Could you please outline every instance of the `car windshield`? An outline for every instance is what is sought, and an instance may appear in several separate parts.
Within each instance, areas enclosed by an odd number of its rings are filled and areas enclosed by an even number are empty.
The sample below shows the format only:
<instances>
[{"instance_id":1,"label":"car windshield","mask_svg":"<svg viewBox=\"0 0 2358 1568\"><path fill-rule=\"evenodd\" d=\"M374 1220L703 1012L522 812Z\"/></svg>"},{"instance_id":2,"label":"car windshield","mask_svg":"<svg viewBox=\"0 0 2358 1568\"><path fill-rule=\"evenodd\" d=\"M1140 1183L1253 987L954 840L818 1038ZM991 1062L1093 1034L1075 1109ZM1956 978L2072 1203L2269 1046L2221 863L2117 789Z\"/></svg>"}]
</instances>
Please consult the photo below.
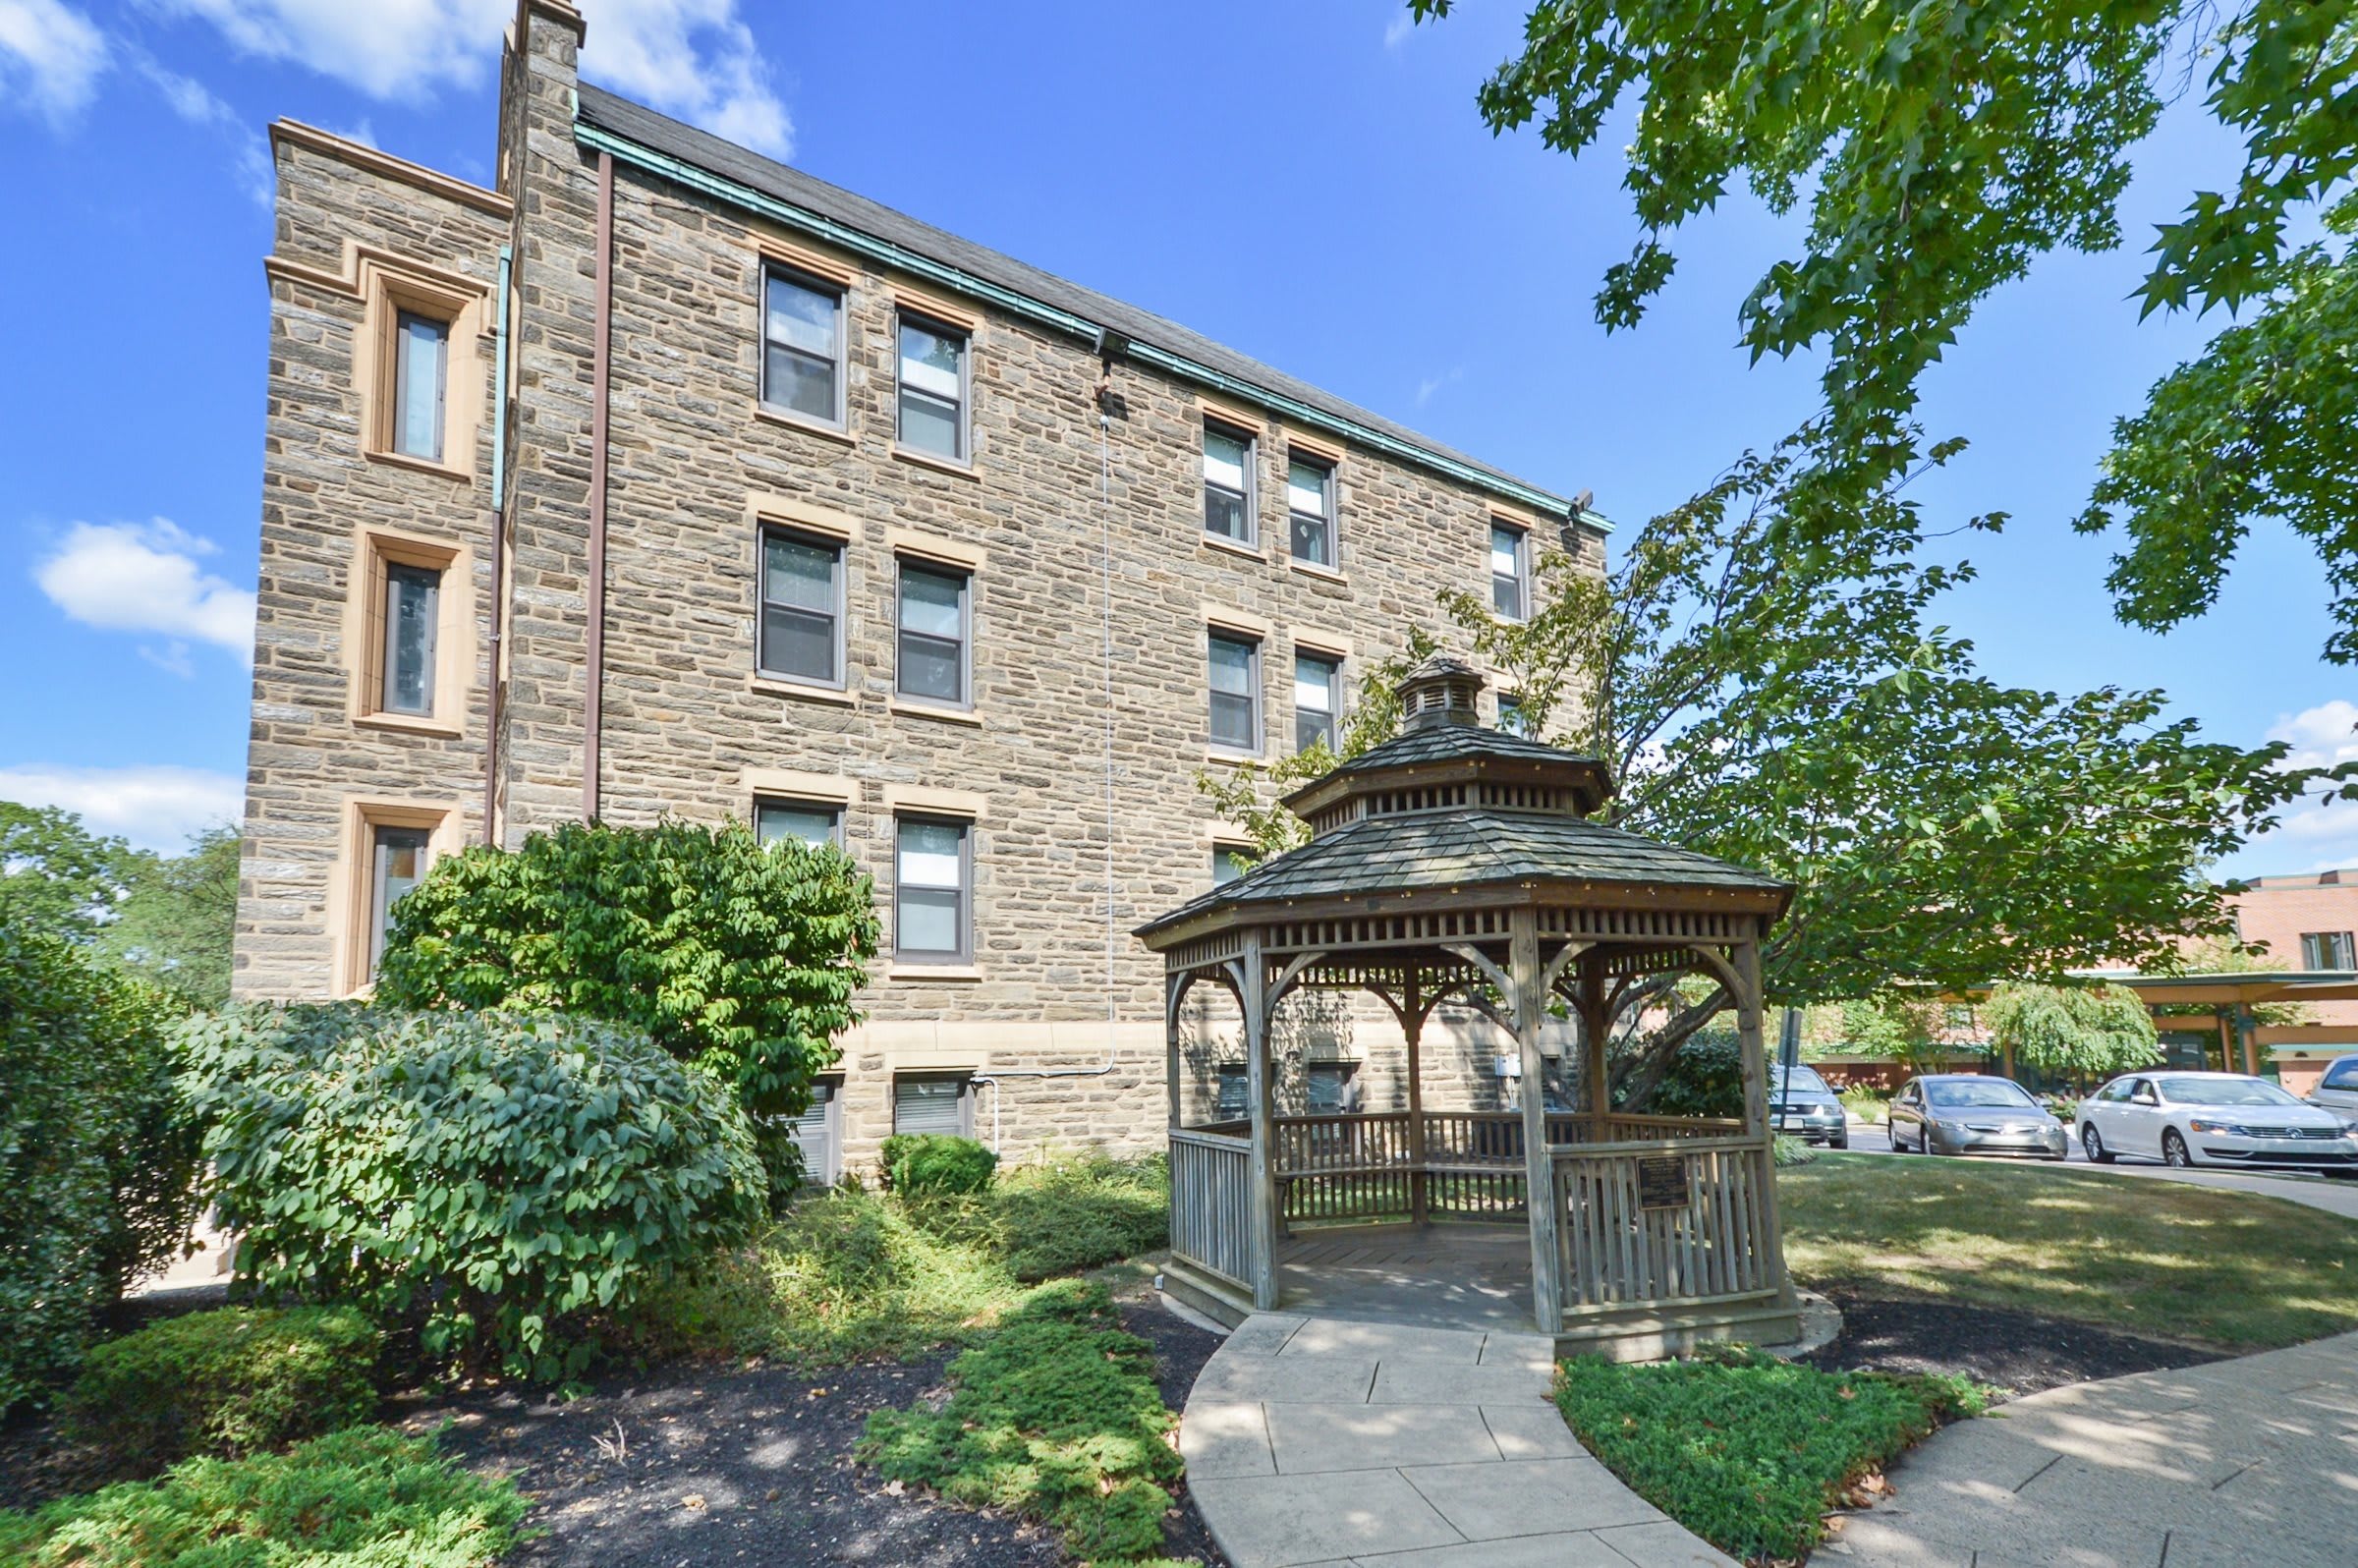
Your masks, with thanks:
<instances>
[{"instance_id":1,"label":"car windshield","mask_svg":"<svg viewBox=\"0 0 2358 1568\"><path fill-rule=\"evenodd\" d=\"M1927 1098L1932 1104L1944 1108L1968 1108L1973 1107L2015 1108L2036 1107L2036 1103L2026 1092L2010 1080L1989 1079L1985 1080L1956 1080L1928 1082L1925 1087Z\"/></svg>"},{"instance_id":2,"label":"car windshield","mask_svg":"<svg viewBox=\"0 0 2358 1568\"><path fill-rule=\"evenodd\" d=\"M2162 1077L2157 1080L2162 1096L2170 1102L2221 1106L2297 1106L2304 1102L2276 1086L2258 1079L2230 1078Z\"/></svg>"},{"instance_id":3,"label":"car windshield","mask_svg":"<svg viewBox=\"0 0 2358 1568\"><path fill-rule=\"evenodd\" d=\"M1779 1093L1786 1091L1831 1092L1825 1081L1815 1070L1805 1065L1794 1067L1789 1077L1782 1067L1771 1069L1772 1086Z\"/></svg>"}]
</instances>

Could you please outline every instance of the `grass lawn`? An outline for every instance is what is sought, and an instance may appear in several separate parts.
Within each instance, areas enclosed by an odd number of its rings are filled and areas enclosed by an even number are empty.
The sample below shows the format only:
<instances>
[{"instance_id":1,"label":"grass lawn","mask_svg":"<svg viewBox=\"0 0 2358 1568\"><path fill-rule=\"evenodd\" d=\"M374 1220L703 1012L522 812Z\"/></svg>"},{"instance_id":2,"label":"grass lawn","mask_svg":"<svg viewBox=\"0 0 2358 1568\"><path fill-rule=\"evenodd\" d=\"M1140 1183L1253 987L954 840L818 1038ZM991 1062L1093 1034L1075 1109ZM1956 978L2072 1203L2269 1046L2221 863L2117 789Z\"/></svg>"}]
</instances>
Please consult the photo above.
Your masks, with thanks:
<instances>
[{"instance_id":1,"label":"grass lawn","mask_svg":"<svg viewBox=\"0 0 2358 1568\"><path fill-rule=\"evenodd\" d=\"M1830 1153L1778 1177L1789 1270L1804 1284L1841 1283L1870 1292L1991 1306L2239 1352L2285 1346L2358 1326L2358 1223L2271 1197L2114 1174L1990 1165L1963 1160Z\"/></svg>"}]
</instances>

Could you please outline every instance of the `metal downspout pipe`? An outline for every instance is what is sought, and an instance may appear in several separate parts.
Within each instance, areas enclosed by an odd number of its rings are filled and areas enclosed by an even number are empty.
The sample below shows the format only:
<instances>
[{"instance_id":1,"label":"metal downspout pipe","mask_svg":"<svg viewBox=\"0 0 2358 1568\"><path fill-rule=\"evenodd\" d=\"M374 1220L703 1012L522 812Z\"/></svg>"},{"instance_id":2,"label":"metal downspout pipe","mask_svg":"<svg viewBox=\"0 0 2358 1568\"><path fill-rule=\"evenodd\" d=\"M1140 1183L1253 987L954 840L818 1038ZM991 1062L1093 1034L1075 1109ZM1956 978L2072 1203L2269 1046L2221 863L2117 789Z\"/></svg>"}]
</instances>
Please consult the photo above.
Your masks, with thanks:
<instances>
[{"instance_id":1,"label":"metal downspout pipe","mask_svg":"<svg viewBox=\"0 0 2358 1568\"><path fill-rule=\"evenodd\" d=\"M499 250L494 333L494 427L491 460L492 529L489 557L491 595L489 611L484 780L480 842L486 845L496 844L502 698L503 646L506 595L504 546L508 526L506 486L509 384L509 346L513 247L504 243Z\"/></svg>"},{"instance_id":2,"label":"metal downspout pipe","mask_svg":"<svg viewBox=\"0 0 2358 1568\"><path fill-rule=\"evenodd\" d=\"M588 555L585 586L586 631L586 680L583 756L583 819L590 823L599 816L600 791L608 471L608 441L614 180L614 160L611 152L599 152L595 235L596 252Z\"/></svg>"}]
</instances>

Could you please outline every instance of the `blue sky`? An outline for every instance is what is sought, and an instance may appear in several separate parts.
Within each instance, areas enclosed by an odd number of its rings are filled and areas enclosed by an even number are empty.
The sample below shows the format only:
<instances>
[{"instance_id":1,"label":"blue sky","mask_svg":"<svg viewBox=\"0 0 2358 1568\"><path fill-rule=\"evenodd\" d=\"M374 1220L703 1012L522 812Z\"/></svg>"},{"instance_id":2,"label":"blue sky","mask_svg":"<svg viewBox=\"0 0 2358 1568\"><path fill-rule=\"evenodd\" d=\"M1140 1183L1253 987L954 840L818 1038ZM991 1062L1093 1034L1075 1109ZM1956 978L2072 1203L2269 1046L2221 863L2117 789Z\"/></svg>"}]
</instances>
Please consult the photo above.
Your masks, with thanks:
<instances>
[{"instance_id":1,"label":"blue sky","mask_svg":"<svg viewBox=\"0 0 2358 1568\"><path fill-rule=\"evenodd\" d=\"M1419 28L1378 0L1176 5L762 5L744 0L590 0L588 76L907 211L1172 317L1565 493L1592 487L1600 510L1632 523L1686 496L1743 449L1783 435L1814 406L1812 364L1748 364L1734 343L1734 307L1793 228L1738 200L1680 237L1680 273L1640 329L1607 337L1590 314L1599 276L1633 241L1614 129L1581 161L1483 129L1472 93L1516 39L1522 8L1472 3L1446 24ZM0 389L0 656L15 675L0 710L0 797L71 804L99 825L159 845L238 808L244 759L266 344L267 122L293 116L476 181L489 178L496 57L508 0L0 0L0 163L13 177L0 230L17 313ZM2145 149L2126 204L2127 253L2052 258L1991 303L1928 384L1928 423L1975 445L1921 492L1937 523L2000 508L2016 519L2003 536L1969 542L1983 577L1945 607L1995 678L2047 689L2159 685L2215 736L2247 744L2279 735L2314 756L2352 756L2358 679L2317 658L2328 630L2317 561L2278 530L2258 531L2212 614L2165 638L2118 627L2101 584L2112 545L2070 533L2111 420L2204 336L2202 322L2137 321L2129 302L2149 227L2233 167L2233 148L2192 109L2174 112ZM2358 862L2358 810L2307 811L2225 868L2242 875Z\"/></svg>"}]
</instances>

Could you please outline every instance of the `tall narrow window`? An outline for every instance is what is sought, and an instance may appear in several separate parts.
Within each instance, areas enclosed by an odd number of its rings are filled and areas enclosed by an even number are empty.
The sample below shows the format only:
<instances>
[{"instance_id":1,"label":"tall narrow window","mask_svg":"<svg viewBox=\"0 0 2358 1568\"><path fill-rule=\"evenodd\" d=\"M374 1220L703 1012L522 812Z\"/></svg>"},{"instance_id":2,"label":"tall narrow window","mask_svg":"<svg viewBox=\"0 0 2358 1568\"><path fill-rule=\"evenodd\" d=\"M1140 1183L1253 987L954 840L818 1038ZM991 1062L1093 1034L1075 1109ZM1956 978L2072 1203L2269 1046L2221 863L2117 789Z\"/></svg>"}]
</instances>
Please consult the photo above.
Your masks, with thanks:
<instances>
[{"instance_id":1,"label":"tall narrow window","mask_svg":"<svg viewBox=\"0 0 2358 1568\"><path fill-rule=\"evenodd\" d=\"M2313 971L2344 971L2358 968L2358 953L2353 950L2353 932L2305 932L2300 937L2304 968Z\"/></svg>"},{"instance_id":2,"label":"tall narrow window","mask_svg":"<svg viewBox=\"0 0 2358 1568\"><path fill-rule=\"evenodd\" d=\"M368 974L372 980L384 948L392 907L423 878L430 851L428 829L378 824L371 829L371 867L370 873Z\"/></svg>"},{"instance_id":3,"label":"tall narrow window","mask_svg":"<svg viewBox=\"0 0 2358 1568\"><path fill-rule=\"evenodd\" d=\"M1207 421L1204 438L1205 526L1207 533L1248 545L1254 543L1256 532L1252 498L1255 446L1252 436Z\"/></svg>"},{"instance_id":4,"label":"tall narrow window","mask_svg":"<svg viewBox=\"0 0 2358 1568\"><path fill-rule=\"evenodd\" d=\"M757 835L762 843L796 842L814 847L822 845L840 846L842 839L842 808L822 803L766 799L757 801L755 811Z\"/></svg>"},{"instance_id":5,"label":"tall narrow window","mask_svg":"<svg viewBox=\"0 0 2358 1568\"><path fill-rule=\"evenodd\" d=\"M763 532L758 663L761 673L787 679L837 686L842 685L843 551L841 543L771 529Z\"/></svg>"},{"instance_id":6,"label":"tall narrow window","mask_svg":"<svg viewBox=\"0 0 2358 1568\"><path fill-rule=\"evenodd\" d=\"M972 956L970 824L962 821L905 816L897 821L894 937L896 956L925 962L947 963L964 962Z\"/></svg>"},{"instance_id":7,"label":"tall narrow window","mask_svg":"<svg viewBox=\"0 0 2358 1568\"><path fill-rule=\"evenodd\" d=\"M396 317L392 447L397 453L438 463L443 457L443 419L449 323L404 309Z\"/></svg>"},{"instance_id":8,"label":"tall narrow window","mask_svg":"<svg viewBox=\"0 0 2358 1568\"><path fill-rule=\"evenodd\" d=\"M1289 463L1287 489L1292 557L1299 562L1332 568L1335 564L1333 500L1334 471L1330 466L1295 457Z\"/></svg>"},{"instance_id":9,"label":"tall narrow window","mask_svg":"<svg viewBox=\"0 0 2358 1568\"><path fill-rule=\"evenodd\" d=\"M904 447L960 463L967 461L967 372L968 339L962 332L904 315L898 325L898 442Z\"/></svg>"},{"instance_id":10,"label":"tall narrow window","mask_svg":"<svg viewBox=\"0 0 2358 1568\"><path fill-rule=\"evenodd\" d=\"M441 571L400 563L387 563L384 570L385 594L381 711L430 718L434 707L436 635Z\"/></svg>"},{"instance_id":11,"label":"tall narrow window","mask_svg":"<svg viewBox=\"0 0 2358 1568\"><path fill-rule=\"evenodd\" d=\"M899 570L898 618L898 664L896 689L901 696L958 705L969 702L968 660L971 576L953 569L903 561Z\"/></svg>"},{"instance_id":12,"label":"tall narrow window","mask_svg":"<svg viewBox=\"0 0 2358 1568\"><path fill-rule=\"evenodd\" d=\"M1510 620L1525 620L1529 613L1529 564L1528 539L1524 530L1493 522L1490 532L1490 549L1493 606L1498 614Z\"/></svg>"},{"instance_id":13,"label":"tall narrow window","mask_svg":"<svg viewBox=\"0 0 2358 1568\"><path fill-rule=\"evenodd\" d=\"M1294 685L1297 752L1307 752L1322 742L1330 751L1339 749L1337 722L1340 704L1341 661L1330 656L1298 650Z\"/></svg>"},{"instance_id":14,"label":"tall narrow window","mask_svg":"<svg viewBox=\"0 0 2358 1568\"><path fill-rule=\"evenodd\" d=\"M1258 754L1261 750L1260 647L1258 642L1213 630L1208 637L1208 651L1210 742L1215 747Z\"/></svg>"},{"instance_id":15,"label":"tall narrow window","mask_svg":"<svg viewBox=\"0 0 2358 1568\"><path fill-rule=\"evenodd\" d=\"M841 291L783 269L771 268L764 273L762 403L828 424L842 423L843 295Z\"/></svg>"}]
</instances>

